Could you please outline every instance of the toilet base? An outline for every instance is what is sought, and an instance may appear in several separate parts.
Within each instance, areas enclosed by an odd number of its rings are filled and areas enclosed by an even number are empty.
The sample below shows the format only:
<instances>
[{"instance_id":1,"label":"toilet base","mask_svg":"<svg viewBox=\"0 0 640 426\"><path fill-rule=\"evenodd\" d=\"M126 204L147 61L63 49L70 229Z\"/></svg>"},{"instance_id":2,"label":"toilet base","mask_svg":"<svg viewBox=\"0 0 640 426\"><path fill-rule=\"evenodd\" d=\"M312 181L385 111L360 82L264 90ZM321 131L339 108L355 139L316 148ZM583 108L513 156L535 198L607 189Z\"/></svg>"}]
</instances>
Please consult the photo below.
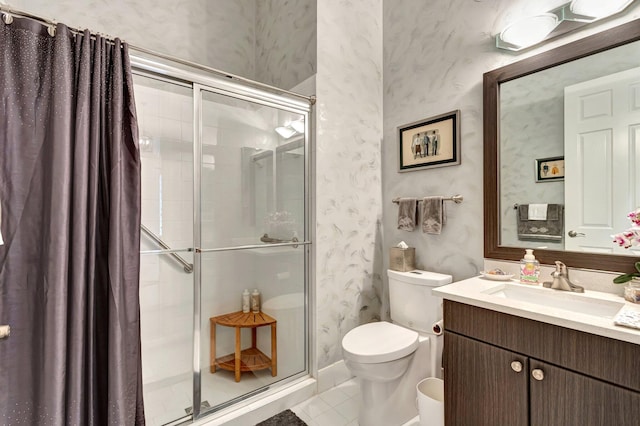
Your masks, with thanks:
<instances>
[{"instance_id":1,"label":"toilet base","mask_svg":"<svg viewBox=\"0 0 640 426\"><path fill-rule=\"evenodd\" d=\"M419 381L431 375L430 360L430 339L436 336L421 336L418 349L412 355L406 373L396 380L385 382L374 381L357 377L360 387L359 426L400 426L418 415L416 404L416 386Z\"/></svg>"}]
</instances>

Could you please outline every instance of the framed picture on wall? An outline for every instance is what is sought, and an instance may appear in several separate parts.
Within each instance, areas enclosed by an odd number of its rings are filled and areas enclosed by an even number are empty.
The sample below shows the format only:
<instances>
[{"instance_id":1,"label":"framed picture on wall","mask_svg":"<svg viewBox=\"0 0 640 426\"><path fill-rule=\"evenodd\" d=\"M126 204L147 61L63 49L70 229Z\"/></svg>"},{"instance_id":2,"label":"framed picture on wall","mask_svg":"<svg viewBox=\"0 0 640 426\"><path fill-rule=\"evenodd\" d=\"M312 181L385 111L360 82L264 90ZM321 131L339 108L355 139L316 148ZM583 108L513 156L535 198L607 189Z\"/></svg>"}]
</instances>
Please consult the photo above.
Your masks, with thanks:
<instances>
[{"instance_id":1,"label":"framed picture on wall","mask_svg":"<svg viewBox=\"0 0 640 426\"><path fill-rule=\"evenodd\" d=\"M398 127L399 149L399 172L403 172L455 165L460 165L460 111L457 110L423 120Z\"/></svg>"},{"instance_id":2,"label":"framed picture on wall","mask_svg":"<svg viewBox=\"0 0 640 426\"><path fill-rule=\"evenodd\" d=\"M538 159L535 160L536 182L559 181L564 180L565 173L564 162L564 156L554 157Z\"/></svg>"}]
</instances>

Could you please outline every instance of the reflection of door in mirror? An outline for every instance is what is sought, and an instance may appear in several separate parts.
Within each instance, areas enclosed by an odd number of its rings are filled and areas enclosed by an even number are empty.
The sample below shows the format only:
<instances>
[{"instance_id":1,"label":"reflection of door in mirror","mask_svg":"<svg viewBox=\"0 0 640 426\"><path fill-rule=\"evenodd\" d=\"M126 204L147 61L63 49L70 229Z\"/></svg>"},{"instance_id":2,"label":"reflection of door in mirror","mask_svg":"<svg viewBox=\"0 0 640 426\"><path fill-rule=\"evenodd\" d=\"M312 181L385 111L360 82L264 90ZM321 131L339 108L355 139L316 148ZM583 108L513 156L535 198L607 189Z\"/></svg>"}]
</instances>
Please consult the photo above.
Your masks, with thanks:
<instances>
[{"instance_id":1,"label":"reflection of door in mirror","mask_svg":"<svg viewBox=\"0 0 640 426\"><path fill-rule=\"evenodd\" d=\"M611 235L629 227L630 223L626 217L627 213L636 207L640 187L637 182L640 169L638 145L640 141L640 67L565 87L565 198L566 230L565 249L575 251L639 255L637 251L624 249L612 243Z\"/></svg>"}]
</instances>

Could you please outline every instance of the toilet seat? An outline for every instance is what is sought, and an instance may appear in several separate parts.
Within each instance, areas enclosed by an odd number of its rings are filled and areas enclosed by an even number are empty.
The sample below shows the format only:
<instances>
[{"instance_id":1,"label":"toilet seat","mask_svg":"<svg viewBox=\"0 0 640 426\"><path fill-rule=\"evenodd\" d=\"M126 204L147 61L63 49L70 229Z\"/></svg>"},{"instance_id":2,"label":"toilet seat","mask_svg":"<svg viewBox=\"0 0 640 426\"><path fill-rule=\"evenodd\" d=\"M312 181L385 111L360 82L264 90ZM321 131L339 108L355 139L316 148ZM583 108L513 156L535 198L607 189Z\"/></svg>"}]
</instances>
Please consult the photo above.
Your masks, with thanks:
<instances>
[{"instance_id":1,"label":"toilet seat","mask_svg":"<svg viewBox=\"0 0 640 426\"><path fill-rule=\"evenodd\" d=\"M415 331L387 322L382 321L362 325L355 328L348 332L343 338L342 345L345 358L360 363L381 363L399 359L412 353L418 348L419 342L419 334Z\"/></svg>"}]
</instances>

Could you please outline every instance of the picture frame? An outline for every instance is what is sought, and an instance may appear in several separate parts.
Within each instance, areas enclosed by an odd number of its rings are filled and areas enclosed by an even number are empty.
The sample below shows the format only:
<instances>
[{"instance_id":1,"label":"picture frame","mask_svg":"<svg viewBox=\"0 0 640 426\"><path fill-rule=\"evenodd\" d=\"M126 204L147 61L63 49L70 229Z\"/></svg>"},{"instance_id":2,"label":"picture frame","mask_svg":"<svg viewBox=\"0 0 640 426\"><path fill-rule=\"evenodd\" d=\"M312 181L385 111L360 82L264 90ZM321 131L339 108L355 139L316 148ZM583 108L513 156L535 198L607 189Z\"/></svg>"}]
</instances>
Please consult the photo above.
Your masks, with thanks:
<instances>
[{"instance_id":1,"label":"picture frame","mask_svg":"<svg viewBox=\"0 0 640 426\"><path fill-rule=\"evenodd\" d=\"M460 111L456 110L398 127L399 163L399 172L405 172L457 165L461 164L460 145Z\"/></svg>"},{"instance_id":2,"label":"picture frame","mask_svg":"<svg viewBox=\"0 0 640 426\"><path fill-rule=\"evenodd\" d=\"M535 161L535 168L536 182L563 181L565 176L564 156L559 156L557 157L553 157L537 159Z\"/></svg>"}]
</instances>

